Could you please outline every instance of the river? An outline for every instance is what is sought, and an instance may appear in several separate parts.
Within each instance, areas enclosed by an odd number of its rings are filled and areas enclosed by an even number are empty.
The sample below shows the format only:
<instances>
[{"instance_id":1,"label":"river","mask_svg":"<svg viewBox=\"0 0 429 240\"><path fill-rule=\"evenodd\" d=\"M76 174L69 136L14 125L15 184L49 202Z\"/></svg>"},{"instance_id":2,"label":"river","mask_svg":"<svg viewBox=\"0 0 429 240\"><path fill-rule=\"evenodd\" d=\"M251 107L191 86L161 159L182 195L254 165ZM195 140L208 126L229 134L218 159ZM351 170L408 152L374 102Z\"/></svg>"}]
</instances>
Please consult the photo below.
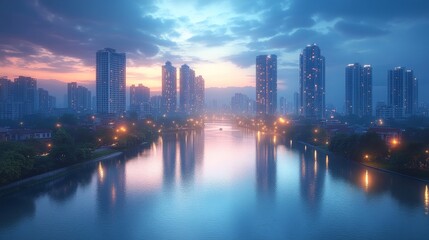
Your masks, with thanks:
<instances>
[{"instance_id":1,"label":"river","mask_svg":"<svg viewBox=\"0 0 429 240\"><path fill-rule=\"evenodd\" d=\"M101 162L85 165L65 176L0 198L0 239L213 239L429 239L429 191L426 183L404 177L367 168L356 163L339 159L303 145L291 142L285 143L273 136L236 128L224 123L208 123L204 130L166 134L148 148L130 151L119 157Z\"/></svg>"}]
</instances>

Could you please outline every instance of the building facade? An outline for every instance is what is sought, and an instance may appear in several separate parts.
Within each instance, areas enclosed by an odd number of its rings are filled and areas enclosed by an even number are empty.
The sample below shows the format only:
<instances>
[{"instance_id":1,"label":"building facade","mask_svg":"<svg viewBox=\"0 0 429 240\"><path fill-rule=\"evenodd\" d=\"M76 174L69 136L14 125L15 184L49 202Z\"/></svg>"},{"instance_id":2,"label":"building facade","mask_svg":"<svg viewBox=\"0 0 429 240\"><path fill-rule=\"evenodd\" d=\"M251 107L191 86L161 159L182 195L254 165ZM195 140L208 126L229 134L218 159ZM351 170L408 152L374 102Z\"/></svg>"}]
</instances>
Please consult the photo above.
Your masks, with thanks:
<instances>
[{"instance_id":1,"label":"building facade","mask_svg":"<svg viewBox=\"0 0 429 240\"><path fill-rule=\"evenodd\" d=\"M125 53L117 53L115 49L105 48L106 49L100 50L96 53L96 103L97 113L102 114L111 114L120 115L124 113L126 109L126 58Z\"/></svg>"},{"instance_id":2,"label":"building facade","mask_svg":"<svg viewBox=\"0 0 429 240\"><path fill-rule=\"evenodd\" d=\"M180 71L180 106L179 108L181 113L191 114L195 112L195 71L188 66L188 65L185 64L181 66Z\"/></svg>"},{"instance_id":3,"label":"building facade","mask_svg":"<svg viewBox=\"0 0 429 240\"><path fill-rule=\"evenodd\" d=\"M313 119L321 119L325 118L325 58L321 54L320 48L315 44L309 45L304 49L300 55L300 115L306 118Z\"/></svg>"},{"instance_id":4,"label":"building facade","mask_svg":"<svg viewBox=\"0 0 429 240\"><path fill-rule=\"evenodd\" d=\"M388 71L388 90L387 94L388 98L388 104L392 110L392 117L397 119L402 118L416 114L418 106L418 85L417 78L415 78L412 70L409 70L403 67L396 67L393 69Z\"/></svg>"},{"instance_id":5,"label":"building facade","mask_svg":"<svg viewBox=\"0 0 429 240\"><path fill-rule=\"evenodd\" d=\"M162 67L162 112L167 113L173 113L176 111L177 105L177 74L176 67L172 66L171 62L167 61Z\"/></svg>"},{"instance_id":6,"label":"building facade","mask_svg":"<svg viewBox=\"0 0 429 240\"><path fill-rule=\"evenodd\" d=\"M363 66L358 63L347 65L345 71L345 97L346 115L354 115L359 117L370 116L372 115L372 67L369 65L365 65Z\"/></svg>"},{"instance_id":7,"label":"building facade","mask_svg":"<svg viewBox=\"0 0 429 240\"><path fill-rule=\"evenodd\" d=\"M195 78L195 113L198 114L203 114L205 109L205 82L204 78L200 75Z\"/></svg>"},{"instance_id":8,"label":"building facade","mask_svg":"<svg viewBox=\"0 0 429 240\"><path fill-rule=\"evenodd\" d=\"M150 89L142 84L136 85L134 85L134 84L130 86L130 111L135 112L140 117L151 114L150 113Z\"/></svg>"},{"instance_id":9,"label":"building facade","mask_svg":"<svg viewBox=\"0 0 429 240\"><path fill-rule=\"evenodd\" d=\"M243 115L247 115L252 114L251 103L251 101L247 95L240 93L235 93L233 97L231 99L231 111L235 114Z\"/></svg>"},{"instance_id":10,"label":"building facade","mask_svg":"<svg viewBox=\"0 0 429 240\"><path fill-rule=\"evenodd\" d=\"M256 57L256 107L257 115L260 116L275 115L277 108L277 55L261 55Z\"/></svg>"}]
</instances>

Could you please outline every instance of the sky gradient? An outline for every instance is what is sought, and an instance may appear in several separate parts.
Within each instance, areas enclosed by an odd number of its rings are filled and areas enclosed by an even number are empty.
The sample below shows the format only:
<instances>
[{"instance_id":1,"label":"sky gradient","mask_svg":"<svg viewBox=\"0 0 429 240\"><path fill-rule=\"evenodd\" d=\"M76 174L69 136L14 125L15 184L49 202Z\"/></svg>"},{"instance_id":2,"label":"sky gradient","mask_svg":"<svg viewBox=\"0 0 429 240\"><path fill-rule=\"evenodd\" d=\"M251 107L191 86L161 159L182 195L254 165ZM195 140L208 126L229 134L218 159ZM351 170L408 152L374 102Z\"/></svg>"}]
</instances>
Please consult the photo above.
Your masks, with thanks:
<instances>
[{"instance_id":1,"label":"sky gradient","mask_svg":"<svg viewBox=\"0 0 429 240\"><path fill-rule=\"evenodd\" d=\"M363 0L359 1L343 0L323 0L258 1L238 0L233 1L211 0L142 1L88 0L61 1L53 0L1 0L0 5L0 76L15 77L19 75L31 76L40 80L53 79L67 82L76 81L92 85L95 81L95 51L109 46L127 54L127 85L142 83L159 92L161 85L161 65L168 60L178 67L186 62L206 79L206 87L255 86L255 57L260 54L278 54L278 96L285 96L290 99L299 86L299 53L308 44L317 43L326 59L326 103L332 103L341 111L344 104L344 68L349 63L372 64L374 71L374 101L386 101L387 70L396 66L404 66L414 70L420 85L420 102L429 102L424 90L429 88L427 63L429 36L429 0Z\"/></svg>"}]
</instances>

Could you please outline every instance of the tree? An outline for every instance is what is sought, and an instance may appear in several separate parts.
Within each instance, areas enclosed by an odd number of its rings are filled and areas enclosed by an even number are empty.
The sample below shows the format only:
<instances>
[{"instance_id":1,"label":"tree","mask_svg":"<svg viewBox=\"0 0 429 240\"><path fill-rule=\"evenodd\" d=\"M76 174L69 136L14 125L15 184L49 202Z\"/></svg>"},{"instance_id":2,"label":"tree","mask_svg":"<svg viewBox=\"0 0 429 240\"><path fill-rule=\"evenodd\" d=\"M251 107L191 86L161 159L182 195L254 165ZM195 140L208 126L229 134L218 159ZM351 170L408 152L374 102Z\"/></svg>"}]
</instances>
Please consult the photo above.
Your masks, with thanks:
<instances>
[{"instance_id":1,"label":"tree","mask_svg":"<svg viewBox=\"0 0 429 240\"><path fill-rule=\"evenodd\" d=\"M4 184L18 179L20 178L31 170L33 166L34 160L33 158L27 157L16 151L11 150L3 152L0 156L0 184Z\"/></svg>"},{"instance_id":2,"label":"tree","mask_svg":"<svg viewBox=\"0 0 429 240\"><path fill-rule=\"evenodd\" d=\"M75 143L71 136L63 129L62 128L58 130L57 130L54 135L52 139L53 145L50 155L52 159L65 163L75 162L77 160L76 157L76 148Z\"/></svg>"}]
</instances>

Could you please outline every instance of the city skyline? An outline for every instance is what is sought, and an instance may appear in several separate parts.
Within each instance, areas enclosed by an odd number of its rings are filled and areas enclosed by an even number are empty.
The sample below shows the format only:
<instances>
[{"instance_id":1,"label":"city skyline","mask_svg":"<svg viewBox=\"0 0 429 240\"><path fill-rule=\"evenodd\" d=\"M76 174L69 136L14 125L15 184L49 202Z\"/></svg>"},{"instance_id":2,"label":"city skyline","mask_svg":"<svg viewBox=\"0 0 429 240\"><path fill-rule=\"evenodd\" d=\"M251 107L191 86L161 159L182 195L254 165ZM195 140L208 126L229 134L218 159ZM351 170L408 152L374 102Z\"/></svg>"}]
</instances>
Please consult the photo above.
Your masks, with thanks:
<instances>
[{"instance_id":1,"label":"city skyline","mask_svg":"<svg viewBox=\"0 0 429 240\"><path fill-rule=\"evenodd\" d=\"M411 68L420 79L421 89L428 87L428 74L425 70L423 49L429 37L424 31L428 23L427 10L429 4L416 1L396 1L392 4L375 3L354 5L345 3L337 4L321 3L312 1L262 2L251 4L242 1L198 2L194 1L172 4L168 1L146 2L128 1L122 4L108 1L86 3L86 9L83 13L78 6L83 3L76 1L65 4L43 1L14 1L3 8L2 17L6 19L14 19L13 23L4 27L0 38L2 67L0 74L12 79L19 75L30 76L39 80L56 79L65 82L75 81L84 85L94 81L95 70L94 51L106 47L119 49L127 54L127 85L143 83L158 93L161 88L159 66L167 60L192 65L197 72L203 72L207 87L251 86L254 78L253 58L258 55L271 53L279 56L278 83L280 92L289 97L299 88L299 73L297 57L303 45L316 43L322 48L327 59L326 68L326 89L344 88L343 73L345 65L355 62L364 62L373 65L374 103L387 98L386 71L396 66ZM344 95L333 91L326 91L326 103L332 103L340 110L344 104ZM41 38L30 37L36 31L40 31ZM108 27L115 26L112 32L102 31ZM425 95L420 94L423 102L429 101ZM39 22L40 26L34 26L32 22ZM384 14L378 14L381 7ZM209 26L211 30L203 32Z\"/></svg>"}]
</instances>

